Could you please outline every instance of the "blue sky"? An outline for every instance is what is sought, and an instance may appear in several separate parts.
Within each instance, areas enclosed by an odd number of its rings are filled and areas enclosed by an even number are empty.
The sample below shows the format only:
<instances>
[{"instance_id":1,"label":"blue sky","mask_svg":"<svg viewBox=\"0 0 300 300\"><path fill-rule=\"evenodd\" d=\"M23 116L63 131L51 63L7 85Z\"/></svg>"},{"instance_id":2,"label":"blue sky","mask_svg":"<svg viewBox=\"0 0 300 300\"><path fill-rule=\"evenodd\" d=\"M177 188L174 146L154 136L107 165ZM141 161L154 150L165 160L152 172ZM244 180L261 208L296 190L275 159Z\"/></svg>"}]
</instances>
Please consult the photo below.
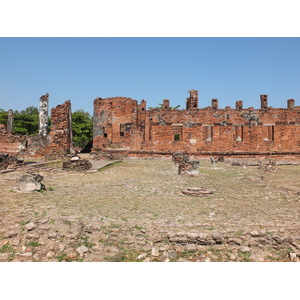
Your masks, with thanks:
<instances>
[{"instance_id":1,"label":"blue sky","mask_svg":"<svg viewBox=\"0 0 300 300\"><path fill-rule=\"evenodd\" d=\"M46 93L50 94L50 108L62 103L66 100L72 100L72 110L83 109L89 113L93 113L93 100L98 97L126 96L140 101L145 98L148 107L158 105L164 99L169 99L172 106L179 105L185 109L185 100L190 89L197 89L199 93L199 107L209 106L212 98L219 98L219 107L229 106L234 107L237 100L244 100L244 107L253 106L258 109L260 105L259 94L269 94L269 106L285 108L287 99L294 98L300 106L300 38L204 38L199 37L169 38L86 38L0 38L0 55L1 59L0 78L0 108L6 109L21 110L29 106L38 106L40 96Z\"/></svg>"}]
</instances>

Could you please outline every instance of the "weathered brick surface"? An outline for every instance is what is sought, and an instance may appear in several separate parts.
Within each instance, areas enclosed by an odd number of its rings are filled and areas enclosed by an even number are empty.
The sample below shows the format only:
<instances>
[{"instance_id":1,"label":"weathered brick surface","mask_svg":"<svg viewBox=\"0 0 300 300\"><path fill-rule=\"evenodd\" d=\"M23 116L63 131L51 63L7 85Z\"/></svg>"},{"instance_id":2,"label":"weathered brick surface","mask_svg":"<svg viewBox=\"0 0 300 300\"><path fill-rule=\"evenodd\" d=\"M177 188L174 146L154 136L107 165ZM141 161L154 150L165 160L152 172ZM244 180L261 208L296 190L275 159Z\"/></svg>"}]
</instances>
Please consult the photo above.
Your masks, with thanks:
<instances>
[{"instance_id":1,"label":"weathered brick surface","mask_svg":"<svg viewBox=\"0 0 300 300\"><path fill-rule=\"evenodd\" d=\"M52 108L51 113L52 126L49 135L49 146L45 150L44 154L59 154L63 155L71 153L72 148L72 131L71 108L71 103L68 99L64 104L56 106L55 108Z\"/></svg>"},{"instance_id":2,"label":"weathered brick surface","mask_svg":"<svg viewBox=\"0 0 300 300\"><path fill-rule=\"evenodd\" d=\"M27 148L29 143L30 143L30 137L26 136L12 135L5 133L0 135L0 152L4 153L11 154L11 155L19 153Z\"/></svg>"},{"instance_id":3,"label":"weathered brick surface","mask_svg":"<svg viewBox=\"0 0 300 300\"><path fill-rule=\"evenodd\" d=\"M163 108L147 110L144 99L139 106L136 100L123 97L108 98L104 99L98 98L94 101L94 131L93 150L127 151L128 153L144 155L163 154L171 154L175 152L181 152L199 155L264 155L272 153L274 155L300 155L300 107L294 106L294 99L288 99L288 108L273 108L268 106L268 95L261 95L261 109L244 108L241 100L236 102L236 109L229 108L218 109L218 99L212 99L212 107L198 108L198 91L192 90L187 101L187 109L179 110L169 109L169 101L164 101Z\"/></svg>"}]
</instances>

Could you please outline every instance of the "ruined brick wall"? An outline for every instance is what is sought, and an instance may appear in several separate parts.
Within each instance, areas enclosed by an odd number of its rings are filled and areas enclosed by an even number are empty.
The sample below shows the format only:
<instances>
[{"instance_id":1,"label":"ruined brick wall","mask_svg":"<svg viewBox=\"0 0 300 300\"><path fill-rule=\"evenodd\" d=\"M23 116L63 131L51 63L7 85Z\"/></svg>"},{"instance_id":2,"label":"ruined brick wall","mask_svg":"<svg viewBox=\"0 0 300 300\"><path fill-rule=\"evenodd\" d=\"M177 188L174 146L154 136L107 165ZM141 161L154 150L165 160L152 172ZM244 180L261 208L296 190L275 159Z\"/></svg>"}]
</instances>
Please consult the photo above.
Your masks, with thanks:
<instances>
[{"instance_id":1,"label":"ruined brick wall","mask_svg":"<svg viewBox=\"0 0 300 300\"><path fill-rule=\"evenodd\" d=\"M105 98L107 99L96 98L94 102L94 108L93 145L93 149L102 149L107 147L111 149L128 150L136 147L133 144L139 145L143 139L143 133L141 130L141 114L142 108L137 103L137 101L130 98L122 97L117 97L113 98Z\"/></svg>"},{"instance_id":2,"label":"ruined brick wall","mask_svg":"<svg viewBox=\"0 0 300 300\"><path fill-rule=\"evenodd\" d=\"M43 154L59 154L63 155L68 154L72 152L72 130L71 107L71 103L68 99L64 104L56 106L55 108L52 108L51 113L52 126L48 138L49 142L49 146L45 150Z\"/></svg>"},{"instance_id":3,"label":"ruined brick wall","mask_svg":"<svg viewBox=\"0 0 300 300\"><path fill-rule=\"evenodd\" d=\"M157 109L145 110L146 103L143 99L140 105L133 99L121 97L101 99L97 98L94 103L94 137L93 146L94 150L102 149L107 150L126 150L132 153L159 154L170 154L174 152L184 152L199 155L261 155L274 154L285 155L289 154L294 155L300 155L300 107L294 106L294 99L288 99L288 108L276 108L268 107L267 95L261 95L261 109L244 108L241 100L236 102L236 109L229 108L218 109L218 99L212 99L212 107L198 109L198 93L192 89L190 98L187 98L187 109L181 110L173 110L169 108L169 102L165 101L163 109Z\"/></svg>"},{"instance_id":4,"label":"ruined brick wall","mask_svg":"<svg viewBox=\"0 0 300 300\"><path fill-rule=\"evenodd\" d=\"M26 150L31 140L31 136L13 135L12 134L13 110L9 110L8 116L8 120L7 125L5 124L0 124L0 153L4 153L12 155L18 154L20 152Z\"/></svg>"},{"instance_id":5,"label":"ruined brick wall","mask_svg":"<svg viewBox=\"0 0 300 300\"><path fill-rule=\"evenodd\" d=\"M28 136L14 135L3 133L1 134L0 135L0 153L6 153L12 155L20 153L22 151L26 150L28 146L30 143L30 137Z\"/></svg>"},{"instance_id":6,"label":"ruined brick wall","mask_svg":"<svg viewBox=\"0 0 300 300\"><path fill-rule=\"evenodd\" d=\"M6 126L1 126L0 135L0 152L10 154L18 154L34 156L51 156L53 157L62 156L73 152L72 141L72 130L71 109L71 105L70 101L66 101L65 103L56 107L51 110L52 127L50 133L45 136L40 134L35 136L12 135L7 131ZM47 119L42 122L47 124Z\"/></svg>"}]
</instances>

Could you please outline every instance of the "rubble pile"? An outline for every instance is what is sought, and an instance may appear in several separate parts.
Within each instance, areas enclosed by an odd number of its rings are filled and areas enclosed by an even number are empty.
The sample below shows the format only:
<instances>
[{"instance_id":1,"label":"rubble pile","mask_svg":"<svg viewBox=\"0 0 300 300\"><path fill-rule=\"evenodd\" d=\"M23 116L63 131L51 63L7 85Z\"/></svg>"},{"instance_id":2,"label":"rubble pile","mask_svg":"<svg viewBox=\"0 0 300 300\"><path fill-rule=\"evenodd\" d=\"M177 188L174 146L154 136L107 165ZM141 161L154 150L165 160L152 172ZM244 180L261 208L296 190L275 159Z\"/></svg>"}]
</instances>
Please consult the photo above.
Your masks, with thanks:
<instances>
[{"instance_id":1,"label":"rubble pile","mask_svg":"<svg viewBox=\"0 0 300 300\"><path fill-rule=\"evenodd\" d=\"M190 156L187 154L182 153L178 152L174 152L172 156L172 161L176 164L174 165L178 164L178 173L179 175L183 174L187 175L194 176L199 174L199 167L200 161L196 160L192 161L190 160Z\"/></svg>"},{"instance_id":2,"label":"rubble pile","mask_svg":"<svg viewBox=\"0 0 300 300\"><path fill-rule=\"evenodd\" d=\"M189 162L190 158L188 154L180 153L181 152L176 152L172 154L172 161L176 164L185 163Z\"/></svg>"},{"instance_id":3,"label":"rubble pile","mask_svg":"<svg viewBox=\"0 0 300 300\"><path fill-rule=\"evenodd\" d=\"M0 170L5 170L9 168L10 169L16 169L16 168L25 164L24 161L19 159L15 156L10 155L5 153L0 153Z\"/></svg>"},{"instance_id":4,"label":"rubble pile","mask_svg":"<svg viewBox=\"0 0 300 300\"><path fill-rule=\"evenodd\" d=\"M200 162L198 161L187 161L189 162L181 163L179 164L178 169L178 173L179 175L183 174L187 175L194 176L199 174L199 166Z\"/></svg>"},{"instance_id":5,"label":"rubble pile","mask_svg":"<svg viewBox=\"0 0 300 300\"><path fill-rule=\"evenodd\" d=\"M91 169L92 165L92 163L88 160L84 159L80 159L78 156L70 159L69 161L63 162L63 169L66 170L83 171L85 171Z\"/></svg>"}]
</instances>

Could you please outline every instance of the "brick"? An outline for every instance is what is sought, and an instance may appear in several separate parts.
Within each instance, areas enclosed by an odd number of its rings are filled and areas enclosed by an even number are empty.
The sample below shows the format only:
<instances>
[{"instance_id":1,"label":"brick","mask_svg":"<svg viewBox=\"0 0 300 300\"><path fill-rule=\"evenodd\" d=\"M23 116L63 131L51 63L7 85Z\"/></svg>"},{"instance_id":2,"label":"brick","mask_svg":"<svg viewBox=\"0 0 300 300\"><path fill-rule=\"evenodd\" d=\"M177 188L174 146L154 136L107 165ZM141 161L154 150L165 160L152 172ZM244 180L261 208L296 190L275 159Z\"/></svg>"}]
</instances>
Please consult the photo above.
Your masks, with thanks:
<instances>
[{"instance_id":1,"label":"brick","mask_svg":"<svg viewBox=\"0 0 300 300\"><path fill-rule=\"evenodd\" d=\"M244 108L241 100L236 102L236 109L229 108L219 110L217 98L212 100L212 107L198 108L198 91L192 90L187 101L187 109L180 110L170 109L169 102L165 100L162 109L145 110L146 103L144 99L140 104L135 100L123 97L97 98L94 102L94 128L93 151L102 150L113 152L121 152L139 156L171 154L175 152L181 152L196 155L202 155L229 156L233 155L246 156L277 155L300 155L300 106L294 106L294 99L289 99L287 108L273 108L268 106L268 95L261 95L261 109Z\"/></svg>"}]
</instances>

